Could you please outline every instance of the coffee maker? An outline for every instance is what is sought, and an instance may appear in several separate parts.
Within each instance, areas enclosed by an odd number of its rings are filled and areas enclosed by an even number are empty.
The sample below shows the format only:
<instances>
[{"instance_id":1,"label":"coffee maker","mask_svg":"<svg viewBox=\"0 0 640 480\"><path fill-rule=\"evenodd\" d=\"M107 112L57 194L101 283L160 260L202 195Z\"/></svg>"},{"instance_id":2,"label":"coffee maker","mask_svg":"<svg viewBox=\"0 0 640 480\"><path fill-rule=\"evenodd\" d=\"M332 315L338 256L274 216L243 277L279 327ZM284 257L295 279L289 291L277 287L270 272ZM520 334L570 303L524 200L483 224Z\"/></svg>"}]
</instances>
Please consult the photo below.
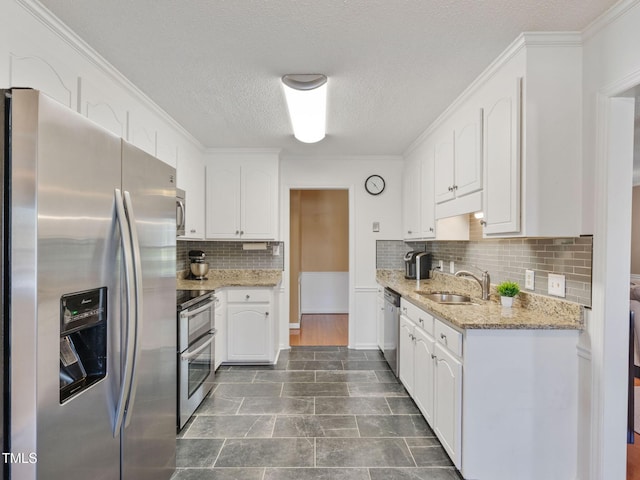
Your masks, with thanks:
<instances>
[{"instance_id":1,"label":"coffee maker","mask_svg":"<svg viewBox=\"0 0 640 480\"><path fill-rule=\"evenodd\" d=\"M209 269L209 264L205 262L206 256L204 251L198 250L192 250L188 252L190 263L190 279L202 280L205 279Z\"/></svg>"},{"instance_id":2,"label":"coffee maker","mask_svg":"<svg viewBox=\"0 0 640 480\"><path fill-rule=\"evenodd\" d=\"M432 254L421 251L409 251L404 255L405 267L405 279L416 279L417 258L420 257L420 279L426 279L430 278L430 273L432 261Z\"/></svg>"}]
</instances>

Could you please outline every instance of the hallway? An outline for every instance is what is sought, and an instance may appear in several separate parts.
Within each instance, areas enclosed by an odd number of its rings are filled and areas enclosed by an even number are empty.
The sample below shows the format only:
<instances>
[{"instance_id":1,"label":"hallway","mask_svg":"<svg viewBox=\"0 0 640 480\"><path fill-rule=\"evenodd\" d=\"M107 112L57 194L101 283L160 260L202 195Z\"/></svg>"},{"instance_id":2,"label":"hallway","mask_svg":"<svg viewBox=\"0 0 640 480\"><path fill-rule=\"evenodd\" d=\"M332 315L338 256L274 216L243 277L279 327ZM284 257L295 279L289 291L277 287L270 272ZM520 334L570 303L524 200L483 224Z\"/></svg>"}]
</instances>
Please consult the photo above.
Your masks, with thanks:
<instances>
[{"instance_id":1,"label":"hallway","mask_svg":"<svg viewBox=\"0 0 640 480\"><path fill-rule=\"evenodd\" d=\"M301 328L297 329L290 329L290 346L348 346L348 314L303 314L301 320Z\"/></svg>"},{"instance_id":2,"label":"hallway","mask_svg":"<svg viewBox=\"0 0 640 480\"><path fill-rule=\"evenodd\" d=\"M295 347L289 352L282 352L278 364L274 366L223 366L216 374L214 392L203 403L178 438L178 470L172 480L201 480L226 479L265 480L459 480L459 476L435 436L402 386L391 372L378 351L355 351L340 347Z\"/></svg>"}]
</instances>

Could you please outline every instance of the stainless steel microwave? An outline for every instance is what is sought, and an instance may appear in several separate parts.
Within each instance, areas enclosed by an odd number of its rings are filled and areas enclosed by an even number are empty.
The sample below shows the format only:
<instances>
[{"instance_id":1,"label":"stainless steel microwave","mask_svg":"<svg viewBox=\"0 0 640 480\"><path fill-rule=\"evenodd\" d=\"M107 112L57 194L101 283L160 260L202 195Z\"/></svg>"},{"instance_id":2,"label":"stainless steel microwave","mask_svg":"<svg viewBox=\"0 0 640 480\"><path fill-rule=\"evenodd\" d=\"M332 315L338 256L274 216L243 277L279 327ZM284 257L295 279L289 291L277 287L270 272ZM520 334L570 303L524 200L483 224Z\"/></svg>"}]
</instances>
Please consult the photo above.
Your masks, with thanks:
<instances>
[{"instance_id":1,"label":"stainless steel microwave","mask_svg":"<svg viewBox=\"0 0 640 480\"><path fill-rule=\"evenodd\" d=\"M186 193L183 189L176 189L176 222L177 236L184 236L185 234L186 205L185 201Z\"/></svg>"}]
</instances>

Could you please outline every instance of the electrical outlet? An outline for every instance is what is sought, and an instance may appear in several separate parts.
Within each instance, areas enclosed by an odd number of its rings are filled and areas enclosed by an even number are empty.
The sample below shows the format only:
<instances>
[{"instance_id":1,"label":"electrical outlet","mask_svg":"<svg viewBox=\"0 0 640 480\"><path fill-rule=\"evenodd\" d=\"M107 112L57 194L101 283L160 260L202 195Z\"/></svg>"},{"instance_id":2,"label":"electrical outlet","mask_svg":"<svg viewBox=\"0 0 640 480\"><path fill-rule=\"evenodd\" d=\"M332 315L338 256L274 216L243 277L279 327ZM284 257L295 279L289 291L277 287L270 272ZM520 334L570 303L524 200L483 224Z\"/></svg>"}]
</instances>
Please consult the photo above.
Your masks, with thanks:
<instances>
[{"instance_id":1,"label":"electrical outlet","mask_svg":"<svg viewBox=\"0 0 640 480\"><path fill-rule=\"evenodd\" d=\"M439 270L444 273L444 264L443 260L439 260Z\"/></svg>"},{"instance_id":2,"label":"electrical outlet","mask_svg":"<svg viewBox=\"0 0 640 480\"><path fill-rule=\"evenodd\" d=\"M455 268L454 261L450 261L450 273L455 273Z\"/></svg>"},{"instance_id":3,"label":"electrical outlet","mask_svg":"<svg viewBox=\"0 0 640 480\"><path fill-rule=\"evenodd\" d=\"M279 256L280 254L280 246L279 244L272 246L272 255L275 256Z\"/></svg>"},{"instance_id":4,"label":"electrical outlet","mask_svg":"<svg viewBox=\"0 0 640 480\"><path fill-rule=\"evenodd\" d=\"M566 297L565 288L565 275L551 274L551 272L548 276L548 294L561 297Z\"/></svg>"},{"instance_id":5,"label":"electrical outlet","mask_svg":"<svg viewBox=\"0 0 640 480\"><path fill-rule=\"evenodd\" d=\"M532 290L536 289L535 288L535 272L532 270L526 270L525 273L525 289Z\"/></svg>"}]
</instances>

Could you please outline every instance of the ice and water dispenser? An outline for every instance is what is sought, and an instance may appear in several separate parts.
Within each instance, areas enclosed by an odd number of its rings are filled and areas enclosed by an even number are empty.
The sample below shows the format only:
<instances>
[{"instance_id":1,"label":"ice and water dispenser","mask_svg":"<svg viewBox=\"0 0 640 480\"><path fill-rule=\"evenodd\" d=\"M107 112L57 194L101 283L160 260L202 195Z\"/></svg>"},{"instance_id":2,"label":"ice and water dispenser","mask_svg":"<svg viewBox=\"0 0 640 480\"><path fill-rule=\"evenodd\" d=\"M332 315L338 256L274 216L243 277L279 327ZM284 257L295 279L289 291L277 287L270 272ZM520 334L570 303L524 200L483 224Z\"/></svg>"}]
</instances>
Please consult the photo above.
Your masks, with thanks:
<instances>
[{"instance_id":1,"label":"ice and water dispenser","mask_svg":"<svg viewBox=\"0 0 640 480\"><path fill-rule=\"evenodd\" d=\"M60 404L106 376L107 360L107 287L66 294L60 298Z\"/></svg>"}]
</instances>

